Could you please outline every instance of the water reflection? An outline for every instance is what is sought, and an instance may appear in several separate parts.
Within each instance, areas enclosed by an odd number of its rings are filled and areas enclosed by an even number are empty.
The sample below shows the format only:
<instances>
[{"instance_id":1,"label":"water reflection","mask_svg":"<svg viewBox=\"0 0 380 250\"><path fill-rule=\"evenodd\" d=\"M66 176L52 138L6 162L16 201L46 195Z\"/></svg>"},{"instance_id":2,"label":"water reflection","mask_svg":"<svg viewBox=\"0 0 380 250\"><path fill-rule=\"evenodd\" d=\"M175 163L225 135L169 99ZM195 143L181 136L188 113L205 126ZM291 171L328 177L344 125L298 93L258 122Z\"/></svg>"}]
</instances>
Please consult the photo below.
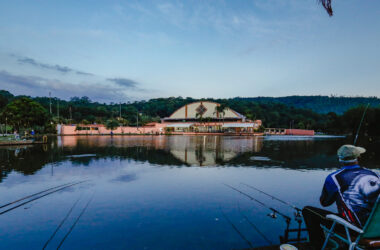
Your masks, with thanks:
<instances>
[{"instance_id":1,"label":"water reflection","mask_svg":"<svg viewBox=\"0 0 380 250\"><path fill-rule=\"evenodd\" d=\"M233 159L246 152L260 152L263 145L263 140L256 137L239 138L238 142L233 137L211 136L194 136L188 137L178 136L176 137L169 137L167 143L168 151L176 158L185 164L190 165L207 166L220 165L224 165Z\"/></svg>"},{"instance_id":2,"label":"water reflection","mask_svg":"<svg viewBox=\"0 0 380 250\"><path fill-rule=\"evenodd\" d=\"M91 148L95 147L98 148L112 147L119 148L146 148L150 150L163 151L170 153L172 157L179 160L182 164L187 165L209 166L214 165L222 165L234 158L245 152L260 152L262 148L263 144L262 138L254 137L241 137L205 136L165 136L143 137L139 136L133 137L106 137L90 137L86 138L80 137L62 137L59 141L58 145L66 149ZM145 154L147 159L150 163L149 155ZM170 160L167 162L170 164Z\"/></svg>"},{"instance_id":3,"label":"water reflection","mask_svg":"<svg viewBox=\"0 0 380 250\"><path fill-rule=\"evenodd\" d=\"M50 144L46 145L29 146L0 148L0 174L0 182L12 169L27 175L33 174L46 164L53 162L57 163L69 160L75 165L89 165L93 161L105 158L131 159L158 165L183 166L244 166L267 167L278 167L296 169L328 169L337 167L336 150L345 140L337 138L327 140L318 140L307 138L300 140L276 140L276 137L265 138L259 137L192 136L65 136L52 139ZM367 168L379 168L379 155L375 153L377 150L376 143L364 145L370 148L367 154L363 156L362 162ZM261 158L268 158L269 160L257 160Z\"/></svg>"},{"instance_id":4,"label":"water reflection","mask_svg":"<svg viewBox=\"0 0 380 250\"><path fill-rule=\"evenodd\" d=\"M228 183L292 217L293 210L261 194L242 186L241 182L248 183L298 206L309 205L318 206L318 199L324 178L337 167L336 149L347 140L336 138L325 140L305 138L294 140L273 137L269 138L221 136L93 136L71 137L52 138L49 144L23 147L0 148L1 165L0 205L29 194L68 182L84 180L88 182L44 198L8 213L0 218L0 236L2 247L9 249L41 248L75 201L82 196L82 204L95 192L94 200L66 243L67 249L77 248L86 249L220 249L245 248L245 244L220 214L220 207L256 247L268 244L242 217L243 212L273 243L278 243L278 237L283 234L285 223L266 216L271 212L222 184ZM368 150L361 162L366 167L379 168L378 142L364 145ZM51 244L56 246L59 241Z\"/></svg>"}]
</instances>

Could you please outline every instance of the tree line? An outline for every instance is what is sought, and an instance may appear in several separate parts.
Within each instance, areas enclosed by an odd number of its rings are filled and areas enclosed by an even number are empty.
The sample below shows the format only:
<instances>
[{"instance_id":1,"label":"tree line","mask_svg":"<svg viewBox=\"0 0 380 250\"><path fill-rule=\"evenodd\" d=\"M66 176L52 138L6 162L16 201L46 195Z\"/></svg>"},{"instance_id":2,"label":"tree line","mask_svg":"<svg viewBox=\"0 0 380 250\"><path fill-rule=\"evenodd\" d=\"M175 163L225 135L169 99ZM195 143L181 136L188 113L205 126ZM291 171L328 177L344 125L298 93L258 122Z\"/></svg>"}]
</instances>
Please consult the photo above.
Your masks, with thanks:
<instances>
[{"instance_id":1,"label":"tree line","mask_svg":"<svg viewBox=\"0 0 380 250\"><path fill-rule=\"evenodd\" d=\"M350 134L356 131L366 104L373 104L368 110L363 124L362 131L371 136L380 135L380 104L376 104L378 99L374 97L354 99L350 107L348 104L353 98L345 97L339 97L301 96L274 98L264 97L250 98L210 99L200 99L176 97L150 99L146 101L139 101L124 103L100 103L92 101L87 97L72 97L69 101L56 98L42 97L15 96L8 91L0 90L0 123L11 125L13 129L20 131L27 128L32 128L39 133L53 133L56 123L71 124L105 124L109 127L114 127L119 125L140 126L150 122L159 122L161 118L168 117L176 110L186 104L202 100L215 101L244 115L249 119L253 120L260 119L265 127L312 129L318 132L333 134ZM327 107L333 103L339 102L335 99L341 99L340 103L345 105L345 110L341 112L328 111ZM320 112L313 111L312 106L320 108ZM327 104L322 107L322 103ZM309 108L305 108L306 103ZM298 103L303 105L293 104Z\"/></svg>"}]
</instances>

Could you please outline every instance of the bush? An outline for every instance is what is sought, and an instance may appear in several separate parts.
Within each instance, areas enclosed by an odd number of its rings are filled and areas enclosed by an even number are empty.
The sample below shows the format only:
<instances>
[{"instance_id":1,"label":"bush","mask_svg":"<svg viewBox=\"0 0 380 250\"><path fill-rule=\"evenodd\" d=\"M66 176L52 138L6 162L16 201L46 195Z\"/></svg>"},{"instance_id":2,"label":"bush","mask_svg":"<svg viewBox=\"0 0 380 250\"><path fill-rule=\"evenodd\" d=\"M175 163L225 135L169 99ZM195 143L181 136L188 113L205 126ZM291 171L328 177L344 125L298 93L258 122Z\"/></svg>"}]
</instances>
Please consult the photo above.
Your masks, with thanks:
<instances>
[{"instance_id":1,"label":"bush","mask_svg":"<svg viewBox=\"0 0 380 250\"><path fill-rule=\"evenodd\" d=\"M119 122L118 121L114 119L111 119L107 121L106 124L106 128L112 130L113 130L119 126Z\"/></svg>"}]
</instances>

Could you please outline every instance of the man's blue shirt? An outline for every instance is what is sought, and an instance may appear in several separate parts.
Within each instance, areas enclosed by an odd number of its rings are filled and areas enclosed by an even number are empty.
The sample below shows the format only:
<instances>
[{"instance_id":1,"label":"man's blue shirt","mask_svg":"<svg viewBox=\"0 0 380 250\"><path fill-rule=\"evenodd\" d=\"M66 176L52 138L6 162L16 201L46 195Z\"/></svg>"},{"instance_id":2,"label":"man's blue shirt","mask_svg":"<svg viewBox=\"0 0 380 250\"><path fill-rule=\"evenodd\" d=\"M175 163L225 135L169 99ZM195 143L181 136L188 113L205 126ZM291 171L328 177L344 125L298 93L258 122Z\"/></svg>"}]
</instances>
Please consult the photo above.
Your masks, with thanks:
<instances>
[{"instance_id":1,"label":"man's blue shirt","mask_svg":"<svg viewBox=\"0 0 380 250\"><path fill-rule=\"evenodd\" d=\"M326 178L320 201L323 206L328 206L336 202L339 214L352 223L360 227L363 227L380 192L380 181L378 175L372 171L361 167L358 165L352 165L350 166L345 166L338 170L332 173Z\"/></svg>"}]
</instances>

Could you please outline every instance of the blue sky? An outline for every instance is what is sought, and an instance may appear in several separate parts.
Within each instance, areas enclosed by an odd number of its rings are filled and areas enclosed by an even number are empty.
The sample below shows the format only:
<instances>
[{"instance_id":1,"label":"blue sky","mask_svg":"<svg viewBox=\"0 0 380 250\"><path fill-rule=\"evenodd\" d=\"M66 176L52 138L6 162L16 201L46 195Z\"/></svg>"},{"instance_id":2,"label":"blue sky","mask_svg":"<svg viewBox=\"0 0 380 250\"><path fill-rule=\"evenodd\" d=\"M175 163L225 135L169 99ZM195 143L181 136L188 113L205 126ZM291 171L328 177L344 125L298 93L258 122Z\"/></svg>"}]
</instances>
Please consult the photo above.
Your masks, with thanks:
<instances>
[{"instance_id":1,"label":"blue sky","mask_svg":"<svg viewBox=\"0 0 380 250\"><path fill-rule=\"evenodd\" d=\"M0 1L0 89L5 89L15 94L25 94L35 96L47 96L50 90L52 95L67 99L72 96L89 96L92 100L108 102L130 101L160 97L176 96L207 97L315 95L380 96L380 0L333 0L334 16L330 18L316 0L304 0L158 1L21 1Z\"/></svg>"}]
</instances>

